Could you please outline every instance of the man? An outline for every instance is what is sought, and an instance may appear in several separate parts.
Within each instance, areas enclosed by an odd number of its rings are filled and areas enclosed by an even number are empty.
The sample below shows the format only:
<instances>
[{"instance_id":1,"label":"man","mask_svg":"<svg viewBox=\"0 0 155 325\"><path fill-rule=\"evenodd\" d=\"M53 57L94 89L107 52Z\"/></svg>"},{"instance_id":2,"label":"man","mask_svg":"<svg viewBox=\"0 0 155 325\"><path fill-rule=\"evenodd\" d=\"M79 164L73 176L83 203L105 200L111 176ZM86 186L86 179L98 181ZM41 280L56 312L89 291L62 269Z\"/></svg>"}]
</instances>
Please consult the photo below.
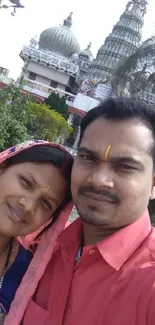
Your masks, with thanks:
<instances>
[{"instance_id":1,"label":"man","mask_svg":"<svg viewBox=\"0 0 155 325\"><path fill-rule=\"evenodd\" d=\"M155 325L155 230L151 226L147 208L149 201L155 198L155 111L145 103L131 98L117 98L108 100L88 113L82 121L80 142L72 173L72 193L74 202L80 217L61 234L58 241L58 246L50 261L31 303L27 309L22 324L27 325L35 324L35 319L39 325ZM37 314L36 318L33 314Z\"/></svg>"}]
</instances>

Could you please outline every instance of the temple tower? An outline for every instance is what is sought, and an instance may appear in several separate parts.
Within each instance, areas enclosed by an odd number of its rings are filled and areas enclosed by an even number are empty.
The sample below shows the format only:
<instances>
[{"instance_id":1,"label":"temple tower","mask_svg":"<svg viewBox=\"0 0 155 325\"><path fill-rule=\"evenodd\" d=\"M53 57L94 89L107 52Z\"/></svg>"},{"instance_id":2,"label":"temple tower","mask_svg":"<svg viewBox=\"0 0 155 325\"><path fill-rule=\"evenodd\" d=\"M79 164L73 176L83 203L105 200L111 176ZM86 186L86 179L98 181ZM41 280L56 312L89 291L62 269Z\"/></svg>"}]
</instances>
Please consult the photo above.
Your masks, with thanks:
<instances>
[{"instance_id":1,"label":"temple tower","mask_svg":"<svg viewBox=\"0 0 155 325\"><path fill-rule=\"evenodd\" d=\"M132 54L140 44L142 32L144 21L144 16L146 12L147 4L147 0L132 0L128 2L126 8L124 12L121 16L119 21L114 27L110 35L106 39L104 43L98 51L97 55L90 65L86 78L91 79L97 79L101 82L105 82L109 80L115 70L121 62Z\"/></svg>"}]
</instances>

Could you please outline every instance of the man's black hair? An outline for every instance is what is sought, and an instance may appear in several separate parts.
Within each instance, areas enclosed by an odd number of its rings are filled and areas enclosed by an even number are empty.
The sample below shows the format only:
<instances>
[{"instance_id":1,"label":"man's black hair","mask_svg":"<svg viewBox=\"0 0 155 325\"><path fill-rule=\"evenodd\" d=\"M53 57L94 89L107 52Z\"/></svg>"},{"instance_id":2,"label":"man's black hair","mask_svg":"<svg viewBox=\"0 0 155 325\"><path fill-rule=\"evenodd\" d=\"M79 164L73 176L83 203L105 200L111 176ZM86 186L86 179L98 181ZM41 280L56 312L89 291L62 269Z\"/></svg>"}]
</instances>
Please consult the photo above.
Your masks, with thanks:
<instances>
[{"instance_id":1,"label":"man's black hair","mask_svg":"<svg viewBox=\"0 0 155 325\"><path fill-rule=\"evenodd\" d=\"M147 103L142 100L131 97L118 97L114 98L110 98L107 100L103 102L98 106L88 112L83 119L81 125L81 130L79 144L80 145L82 139L85 131L88 126L94 121L98 118L102 117L110 120L114 120L118 121L123 120L132 120L136 119L141 121L152 131L152 135L154 143L153 147L151 149L154 164L155 166L155 108L154 106Z\"/></svg>"}]
</instances>

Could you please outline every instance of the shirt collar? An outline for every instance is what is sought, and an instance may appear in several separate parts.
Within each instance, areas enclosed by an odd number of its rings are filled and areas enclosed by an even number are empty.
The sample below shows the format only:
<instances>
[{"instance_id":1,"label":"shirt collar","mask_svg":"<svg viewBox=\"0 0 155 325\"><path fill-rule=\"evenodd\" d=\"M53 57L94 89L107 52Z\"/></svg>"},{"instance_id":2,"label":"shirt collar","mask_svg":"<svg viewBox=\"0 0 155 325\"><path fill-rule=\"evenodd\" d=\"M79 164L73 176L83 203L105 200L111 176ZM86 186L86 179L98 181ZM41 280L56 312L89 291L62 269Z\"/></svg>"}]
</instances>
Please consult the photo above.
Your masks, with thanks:
<instances>
[{"instance_id":1,"label":"shirt collar","mask_svg":"<svg viewBox=\"0 0 155 325\"><path fill-rule=\"evenodd\" d=\"M144 215L142 217L132 224L118 231L112 235L105 239L100 242L96 245L100 253L105 260L110 265L116 270L118 271L123 265L131 256L141 244L149 234L151 232L151 228L150 217L148 211L146 211Z\"/></svg>"},{"instance_id":2,"label":"shirt collar","mask_svg":"<svg viewBox=\"0 0 155 325\"><path fill-rule=\"evenodd\" d=\"M118 231L112 235L103 240L96 244L96 246L104 259L107 263L117 271L123 266L123 265L131 256L146 238L151 231L151 227L150 218L148 211L146 211L142 217L132 224ZM82 236L82 222L81 218L79 218L66 228L61 234L58 241L62 248L71 246L78 249L81 244Z\"/></svg>"}]
</instances>

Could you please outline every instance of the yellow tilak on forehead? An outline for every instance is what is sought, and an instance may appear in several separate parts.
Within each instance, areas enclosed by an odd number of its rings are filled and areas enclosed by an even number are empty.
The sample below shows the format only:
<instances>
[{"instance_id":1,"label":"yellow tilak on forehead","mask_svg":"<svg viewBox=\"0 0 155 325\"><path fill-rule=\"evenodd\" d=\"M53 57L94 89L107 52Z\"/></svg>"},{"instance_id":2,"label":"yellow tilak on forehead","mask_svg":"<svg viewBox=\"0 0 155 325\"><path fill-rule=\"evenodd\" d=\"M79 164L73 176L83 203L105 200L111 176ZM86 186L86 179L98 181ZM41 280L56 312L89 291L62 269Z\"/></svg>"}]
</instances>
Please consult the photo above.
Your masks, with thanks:
<instances>
[{"instance_id":1,"label":"yellow tilak on forehead","mask_svg":"<svg viewBox=\"0 0 155 325\"><path fill-rule=\"evenodd\" d=\"M105 160L109 159L108 158L109 153L111 149L111 145L109 145L106 150L105 153Z\"/></svg>"}]
</instances>

